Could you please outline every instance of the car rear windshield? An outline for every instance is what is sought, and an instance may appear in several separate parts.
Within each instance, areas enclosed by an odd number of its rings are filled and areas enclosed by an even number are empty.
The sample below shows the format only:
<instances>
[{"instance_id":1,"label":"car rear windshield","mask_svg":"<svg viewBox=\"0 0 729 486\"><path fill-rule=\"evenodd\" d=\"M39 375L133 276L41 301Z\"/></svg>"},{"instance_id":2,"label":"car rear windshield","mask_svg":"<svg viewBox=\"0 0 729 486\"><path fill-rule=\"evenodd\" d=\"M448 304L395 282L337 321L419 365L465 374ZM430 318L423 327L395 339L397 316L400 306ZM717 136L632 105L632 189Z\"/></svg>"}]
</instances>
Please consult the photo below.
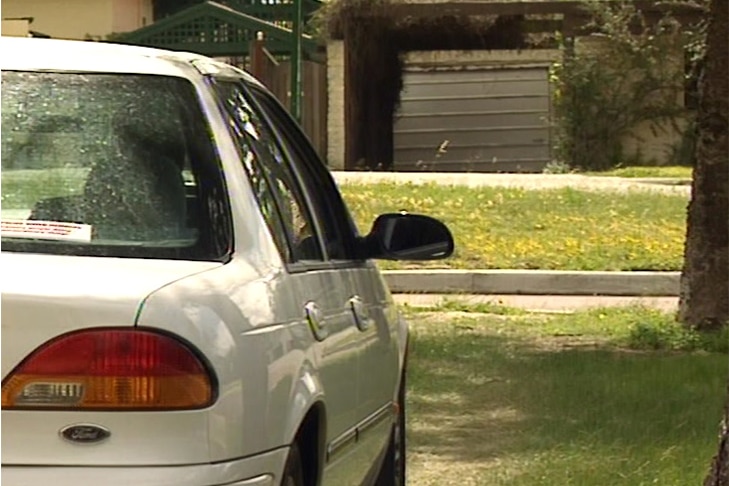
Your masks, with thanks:
<instances>
[{"instance_id":1,"label":"car rear windshield","mask_svg":"<svg viewBox=\"0 0 729 486\"><path fill-rule=\"evenodd\" d=\"M3 251L103 256L208 260L220 260L227 256L231 245L229 209L211 132L200 108L193 84L186 79L166 76L88 73L3 71L2 76L2 153L1 230Z\"/></svg>"}]
</instances>

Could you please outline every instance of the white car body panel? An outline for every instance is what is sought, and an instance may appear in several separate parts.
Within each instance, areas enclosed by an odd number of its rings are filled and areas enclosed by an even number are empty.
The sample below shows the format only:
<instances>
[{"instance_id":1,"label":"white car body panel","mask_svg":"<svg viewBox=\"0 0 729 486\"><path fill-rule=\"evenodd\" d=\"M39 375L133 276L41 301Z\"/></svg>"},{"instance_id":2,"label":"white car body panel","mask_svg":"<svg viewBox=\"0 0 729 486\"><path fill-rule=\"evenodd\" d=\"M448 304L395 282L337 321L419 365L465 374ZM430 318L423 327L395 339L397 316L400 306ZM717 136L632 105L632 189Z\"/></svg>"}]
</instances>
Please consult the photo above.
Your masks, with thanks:
<instances>
[{"instance_id":1,"label":"white car body panel","mask_svg":"<svg viewBox=\"0 0 729 486\"><path fill-rule=\"evenodd\" d=\"M3 38L0 42L0 69L153 74L186 78L194 84L213 137L225 178L232 217L234 249L230 262L213 262L2 253L0 265L3 271L2 320L2 370L3 378L31 352L49 339L69 331L100 326L136 326L162 330L192 344L210 364L218 384L218 395L212 406L200 410L147 412L49 411L2 410L2 482L11 486L52 483L59 485L201 485L260 486L278 484L289 448L307 413L322 402L325 413L323 448L321 486L338 486L360 482L388 442L405 353L407 330L373 262L348 267L300 271L286 268L266 226L226 123L202 75L190 62L216 63L202 56L126 46ZM111 439L97 444L73 444L59 437L60 429L78 423L98 424L112 431ZM317 342L307 319L306 306L312 301L319 306L329 337ZM351 304L352 297L360 297L367 322L359 328Z\"/></svg>"}]
</instances>

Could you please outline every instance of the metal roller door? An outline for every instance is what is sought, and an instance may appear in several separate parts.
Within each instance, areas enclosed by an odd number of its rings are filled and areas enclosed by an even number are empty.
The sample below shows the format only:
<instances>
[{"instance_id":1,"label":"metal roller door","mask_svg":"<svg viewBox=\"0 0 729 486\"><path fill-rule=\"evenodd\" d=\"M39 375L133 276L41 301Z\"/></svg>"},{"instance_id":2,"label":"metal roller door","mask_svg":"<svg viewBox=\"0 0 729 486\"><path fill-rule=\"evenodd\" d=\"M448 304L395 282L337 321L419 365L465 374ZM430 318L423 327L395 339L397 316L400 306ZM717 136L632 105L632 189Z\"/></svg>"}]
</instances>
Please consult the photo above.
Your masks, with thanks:
<instances>
[{"instance_id":1,"label":"metal roller door","mask_svg":"<svg viewBox=\"0 0 729 486\"><path fill-rule=\"evenodd\" d=\"M548 70L546 66L531 66L473 70L410 70L405 72L401 104L394 126L394 168L401 171L535 172L541 172L550 159L549 96Z\"/></svg>"}]
</instances>

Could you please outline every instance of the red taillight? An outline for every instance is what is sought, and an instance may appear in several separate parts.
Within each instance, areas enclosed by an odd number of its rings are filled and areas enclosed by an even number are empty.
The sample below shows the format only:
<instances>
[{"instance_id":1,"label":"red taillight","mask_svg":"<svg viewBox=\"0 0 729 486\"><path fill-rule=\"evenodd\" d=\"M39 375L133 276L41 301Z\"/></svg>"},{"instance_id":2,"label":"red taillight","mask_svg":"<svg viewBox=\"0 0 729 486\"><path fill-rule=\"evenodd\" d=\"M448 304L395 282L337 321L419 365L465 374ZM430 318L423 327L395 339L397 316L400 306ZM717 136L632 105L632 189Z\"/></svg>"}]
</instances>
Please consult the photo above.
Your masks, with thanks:
<instances>
[{"instance_id":1,"label":"red taillight","mask_svg":"<svg viewBox=\"0 0 729 486\"><path fill-rule=\"evenodd\" d=\"M17 408L127 410L192 409L206 407L212 403L214 396L213 381L208 369L187 345L169 336L152 331L128 328L130 329L92 329L66 334L43 345L26 358L4 381L2 387L2 408Z\"/></svg>"}]
</instances>

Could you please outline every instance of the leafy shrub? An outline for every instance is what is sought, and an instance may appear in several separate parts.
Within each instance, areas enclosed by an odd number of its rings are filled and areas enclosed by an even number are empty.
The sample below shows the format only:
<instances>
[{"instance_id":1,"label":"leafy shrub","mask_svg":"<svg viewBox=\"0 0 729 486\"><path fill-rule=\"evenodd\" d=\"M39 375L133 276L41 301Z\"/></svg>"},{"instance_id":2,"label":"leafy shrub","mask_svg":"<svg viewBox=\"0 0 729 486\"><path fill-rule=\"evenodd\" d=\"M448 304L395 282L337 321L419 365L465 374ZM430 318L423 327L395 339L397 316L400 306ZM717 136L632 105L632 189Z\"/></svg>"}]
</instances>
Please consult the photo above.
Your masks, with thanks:
<instances>
[{"instance_id":1,"label":"leafy shrub","mask_svg":"<svg viewBox=\"0 0 729 486\"><path fill-rule=\"evenodd\" d=\"M678 21L667 15L654 25L650 25L632 2L603 2L592 0L584 3L593 17L589 27L597 33L587 43L585 38L576 40L561 39L564 61L553 65L550 75L554 88L554 107L559 140L556 150L558 157L569 166L585 170L607 170L624 163L623 141L638 124L648 122L654 132L676 128L677 118L686 115L687 111L677 100L682 97L686 86L686 72L680 54L687 52L688 72L693 72L692 65L699 62L704 43L704 27L700 24L691 29L682 29ZM685 150L680 155L685 161Z\"/></svg>"},{"instance_id":2,"label":"leafy shrub","mask_svg":"<svg viewBox=\"0 0 729 486\"><path fill-rule=\"evenodd\" d=\"M663 313L663 317L634 323L627 339L627 346L633 349L650 350L693 351L699 350L725 353L729 352L729 327L725 327L718 332L704 333L683 326Z\"/></svg>"},{"instance_id":3,"label":"leafy shrub","mask_svg":"<svg viewBox=\"0 0 729 486\"><path fill-rule=\"evenodd\" d=\"M634 349L655 350L692 350L697 349L701 341L699 334L694 331L680 327L680 325L666 322L639 322L632 327L628 339L628 346Z\"/></svg>"}]
</instances>

